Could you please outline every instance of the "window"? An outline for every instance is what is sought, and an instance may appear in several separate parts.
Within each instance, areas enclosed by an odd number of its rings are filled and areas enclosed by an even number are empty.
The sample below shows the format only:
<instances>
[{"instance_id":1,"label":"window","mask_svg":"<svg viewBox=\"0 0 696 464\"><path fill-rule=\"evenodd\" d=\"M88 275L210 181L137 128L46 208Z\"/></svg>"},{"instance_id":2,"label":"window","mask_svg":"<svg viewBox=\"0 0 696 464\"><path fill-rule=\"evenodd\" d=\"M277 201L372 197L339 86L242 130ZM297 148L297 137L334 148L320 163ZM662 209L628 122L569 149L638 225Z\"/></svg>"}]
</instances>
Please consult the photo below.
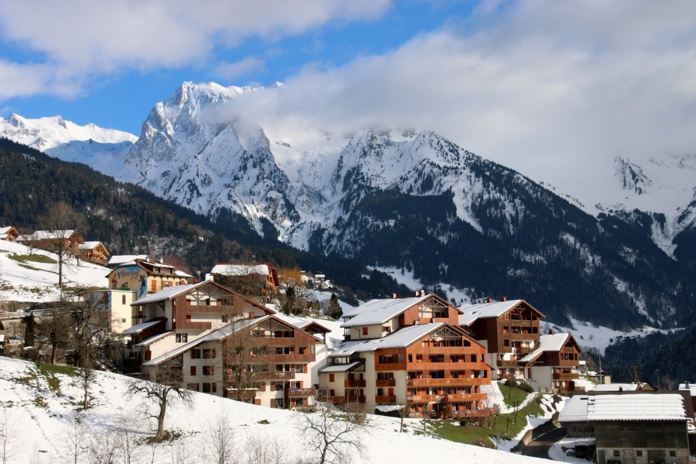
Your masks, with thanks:
<instances>
[{"instance_id":1,"label":"window","mask_svg":"<svg viewBox=\"0 0 696 464\"><path fill-rule=\"evenodd\" d=\"M636 450L636 456L638 457L642 457L643 455L643 451L641 450Z\"/></svg>"},{"instance_id":2,"label":"window","mask_svg":"<svg viewBox=\"0 0 696 464\"><path fill-rule=\"evenodd\" d=\"M201 349L192 349L190 353L191 353L191 359L197 359L201 357L200 350Z\"/></svg>"},{"instance_id":3,"label":"window","mask_svg":"<svg viewBox=\"0 0 696 464\"><path fill-rule=\"evenodd\" d=\"M368 336L368 329L367 327L363 327L362 330L362 335L366 336L367 334Z\"/></svg>"},{"instance_id":4,"label":"window","mask_svg":"<svg viewBox=\"0 0 696 464\"><path fill-rule=\"evenodd\" d=\"M613 456L616 457L620 457L620 451L618 450L614 450L613 452Z\"/></svg>"},{"instance_id":5,"label":"window","mask_svg":"<svg viewBox=\"0 0 696 464\"><path fill-rule=\"evenodd\" d=\"M203 375L214 375L214 366L203 366Z\"/></svg>"},{"instance_id":6,"label":"window","mask_svg":"<svg viewBox=\"0 0 696 464\"><path fill-rule=\"evenodd\" d=\"M217 389L216 388L217 383L203 383L202 386L202 392L207 393L215 393Z\"/></svg>"},{"instance_id":7,"label":"window","mask_svg":"<svg viewBox=\"0 0 696 464\"><path fill-rule=\"evenodd\" d=\"M507 347L511 346L510 345L510 340L508 339L504 339L504 341L503 345Z\"/></svg>"},{"instance_id":8,"label":"window","mask_svg":"<svg viewBox=\"0 0 696 464\"><path fill-rule=\"evenodd\" d=\"M329 374L329 380L330 382L334 382L335 380L335 375L333 374Z\"/></svg>"},{"instance_id":9,"label":"window","mask_svg":"<svg viewBox=\"0 0 696 464\"><path fill-rule=\"evenodd\" d=\"M203 349L202 352L202 357L205 359L215 358L216 356L216 350L214 349Z\"/></svg>"},{"instance_id":10,"label":"window","mask_svg":"<svg viewBox=\"0 0 696 464\"><path fill-rule=\"evenodd\" d=\"M122 305L125 305L126 303L126 295L122 295Z\"/></svg>"},{"instance_id":11,"label":"window","mask_svg":"<svg viewBox=\"0 0 696 464\"><path fill-rule=\"evenodd\" d=\"M195 391L199 391L199 384L197 383L188 383L187 385L187 389L190 390Z\"/></svg>"},{"instance_id":12,"label":"window","mask_svg":"<svg viewBox=\"0 0 696 464\"><path fill-rule=\"evenodd\" d=\"M676 451L674 450L670 450L669 452L669 456L672 457L676 457Z\"/></svg>"},{"instance_id":13,"label":"window","mask_svg":"<svg viewBox=\"0 0 696 464\"><path fill-rule=\"evenodd\" d=\"M151 283L151 291L156 292L157 290L157 284L156 280L152 280Z\"/></svg>"},{"instance_id":14,"label":"window","mask_svg":"<svg viewBox=\"0 0 696 464\"><path fill-rule=\"evenodd\" d=\"M195 376L196 374L196 366L190 366L190 374L191 376Z\"/></svg>"},{"instance_id":15,"label":"window","mask_svg":"<svg viewBox=\"0 0 696 464\"><path fill-rule=\"evenodd\" d=\"M187 333L177 333L175 337L176 341L176 343L187 343Z\"/></svg>"},{"instance_id":16,"label":"window","mask_svg":"<svg viewBox=\"0 0 696 464\"><path fill-rule=\"evenodd\" d=\"M390 333L391 332L391 328L388 326L382 326L382 332Z\"/></svg>"}]
</instances>

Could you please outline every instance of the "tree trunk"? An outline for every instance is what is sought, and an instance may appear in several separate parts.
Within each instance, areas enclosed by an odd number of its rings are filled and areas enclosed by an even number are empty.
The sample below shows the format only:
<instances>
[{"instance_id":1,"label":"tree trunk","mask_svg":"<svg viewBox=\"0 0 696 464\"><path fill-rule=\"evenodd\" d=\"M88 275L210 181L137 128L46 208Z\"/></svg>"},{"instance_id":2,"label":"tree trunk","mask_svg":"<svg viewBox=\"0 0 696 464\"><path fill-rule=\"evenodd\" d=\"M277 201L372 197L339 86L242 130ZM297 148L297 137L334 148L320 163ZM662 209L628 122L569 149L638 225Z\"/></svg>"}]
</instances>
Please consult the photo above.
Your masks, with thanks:
<instances>
[{"instance_id":1,"label":"tree trunk","mask_svg":"<svg viewBox=\"0 0 696 464\"><path fill-rule=\"evenodd\" d=\"M165 392L161 398L160 409L158 417L158 425L157 434L155 440L159 442L164 439L164 421L166 412L167 402L167 396L168 392Z\"/></svg>"}]
</instances>

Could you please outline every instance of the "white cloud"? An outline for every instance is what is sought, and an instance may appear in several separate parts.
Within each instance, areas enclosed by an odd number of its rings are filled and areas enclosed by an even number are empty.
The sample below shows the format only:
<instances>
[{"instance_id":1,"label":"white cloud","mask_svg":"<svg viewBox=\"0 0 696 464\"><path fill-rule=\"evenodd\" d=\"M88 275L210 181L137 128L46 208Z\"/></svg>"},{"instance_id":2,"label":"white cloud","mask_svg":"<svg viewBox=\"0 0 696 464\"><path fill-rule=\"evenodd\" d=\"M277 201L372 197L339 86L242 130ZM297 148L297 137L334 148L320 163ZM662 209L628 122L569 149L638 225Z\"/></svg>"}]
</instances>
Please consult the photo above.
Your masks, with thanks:
<instances>
[{"instance_id":1,"label":"white cloud","mask_svg":"<svg viewBox=\"0 0 696 464\"><path fill-rule=\"evenodd\" d=\"M212 72L213 75L228 81L232 81L251 72L260 71L265 70L264 61L253 57L248 57L240 61L232 63L226 62L219 63Z\"/></svg>"},{"instance_id":2,"label":"white cloud","mask_svg":"<svg viewBox=\"0 0 696 464\"><path fill-rule=\"evenodd\" d=\"M92 75L135 69L184 66L207 58L215 47L229 48L237 46L241 40L250 36L260 36L276 39L288 34L297 34L333 20L371 19L383 14L389 6L389 0L301 0L290 2L283 0L204 2L192 0L114 0L106 2L87 0L31 0L21 1L1 0L0 5L0 33L2 39L38 53L45 57L45 64L63 68L73 76ZM20 88L16 92L6 88L5 93L20 95L24 89Z\"/></svg>"},{"instance_id":3,"label":"white cloud","mask_svg":"<svg viewBox=\"0 0 696 464\"><path fill-rule=\"evenodd\" d=\"M235 102L236 110L263 123L270 131L289 141L301 134L303 126L343 132L373 125L435 130L471 150L537 178L548 178L558 170L556 179L571 178L582 170L596 169L596 164L584 162L589 158L612 160L616 155L635 156L669 152L696 153L696 3L684 1L580 1L534 0L522 2L484 3L468 23L416 37L398 49L382 56L362 57L342 67L327 69L310 66L287 80L283 90L252 94L245 100Z\"/></svg>"}]
</instances>

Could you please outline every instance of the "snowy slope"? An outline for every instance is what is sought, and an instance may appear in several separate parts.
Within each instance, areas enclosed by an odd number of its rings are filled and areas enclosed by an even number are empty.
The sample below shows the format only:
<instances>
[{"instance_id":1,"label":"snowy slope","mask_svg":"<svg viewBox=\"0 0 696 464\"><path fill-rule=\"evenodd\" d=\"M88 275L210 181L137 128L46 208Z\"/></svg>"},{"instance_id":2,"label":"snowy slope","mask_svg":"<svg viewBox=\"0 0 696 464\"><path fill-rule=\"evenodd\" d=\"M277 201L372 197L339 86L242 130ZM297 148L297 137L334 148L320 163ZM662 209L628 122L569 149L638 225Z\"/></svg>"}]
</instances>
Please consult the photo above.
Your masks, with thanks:
<instances>
[{"instance_id":1,"label":"snowy slope","mask_svg":"<svg viewBox=\"0 0 696 464\"><path fill-rule=\"evenodd\" d=\"M14 301L41 302L56 301L60 299L60 294L57 287L58 283L58 266L55 254L47 251L32 249L18 243L0 241L0 301ZM91 287L104 288L108 287L107 275L111 270L95 264L69 259L63 266L64 287Z\"/></svg>"},{"instance_id":2,"label":"snowy slope","mask_svg":"<svg viewBox=\"0 0 696 464\"><path fill-rule=\"evenodd\" d=\"M255 406L200 393L193 393L193 404L188 408L176 402L168 408L165 427L180 434L180 438L157 445L144 444L144 439L152 434L153 426L138 413L142 406L141 400L129 400L126 394L126 377L98 371L95 383L90 388L92 407L79 414L82 426L75 426L75 420L82 395L78 378L55 373L52 387L31 363L0 357L0 402L3 414L0 418L0 427L7 431L10 445L7 462L73 462L74 456L70 444L77 442L87 448L91 447L98 452L107 451L116 441L127 437L139 443L133 455L133 462L171 463L176 462L199 463L212 462L212 439L210 431L221 417L231 429L235 448L234 455L246 462L265 462L250 453L265 446L266 453L279 449L281 459L264 461L291 463L312 457L305 444L305 433L299 426L301 413ZM414 463L448 461L455 456L462 456L469 462L499 464L546 462L540 460L484 448L459 444L410 433L398 433L398 419L370 416L359 436L364 449L362 455L354 455L353 463ZM89 450L83 450L78 457L78 462L88 462ZM120 452L113 462L123 462Z\"/></svg>"}]
</instances>

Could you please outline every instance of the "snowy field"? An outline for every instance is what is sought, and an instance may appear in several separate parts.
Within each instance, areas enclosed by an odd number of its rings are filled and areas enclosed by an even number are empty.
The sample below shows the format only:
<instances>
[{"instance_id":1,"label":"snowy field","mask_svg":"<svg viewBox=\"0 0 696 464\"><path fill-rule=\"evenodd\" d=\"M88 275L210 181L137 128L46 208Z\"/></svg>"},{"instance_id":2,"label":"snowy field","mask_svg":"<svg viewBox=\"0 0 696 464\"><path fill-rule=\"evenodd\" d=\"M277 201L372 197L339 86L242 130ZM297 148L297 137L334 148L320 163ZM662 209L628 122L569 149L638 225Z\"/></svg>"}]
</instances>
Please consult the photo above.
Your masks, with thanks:
<instances>
[{"instance_id":1,"label":"snowy field","mask_svg":"<svg viewBox=\"0 0 696 464\"><path fill-rule=\"evenodd\" d=\"M40 302L57 301L61 298L57 288L58 282L58 264L56 255L50 252L28 247L18 243L4 241L0 241L0 301L11 301ZM63 275L64 287L90 287L107 288L108 283L107 275L110 269L91 263L70 259L63 265Z\"/></svg>"},{"instance_id":2,"label":"snowy field","mask_svg":"<svg viewBox=\"0 0 696 464\"><path fill-rule=\"evenodd\" d=\"M179 438L160 444L146 444L145 439L153 434L154 424L142 416L143 400L126 396L127 377L100 372L90 390L92 407L84 411L79 411L82 394L78 378L57 374L49 384L50 376L37 375L36 367L32 363L0 357L0 402L3 408L0 418L0 429L8 436L7 463L51 463L74 462L76 453L78 462L98 462L98 457L111 449L120 441L136 444L130 463L210 463L214 454L215 431L221 422L231 431L235 450L234 455L241 462L264 462L293 463L302 460L312 462L314 457L307 445L308 432L302 428L302 413L250 405L195 392L190 408L177 403L171 405L166 418L166 428L176 434ZM463 462L499 464L545 462L509 453L456 443L414 434L420 421L410 419L407 433L399 433L399 420L378 416L369 416L357 437L364 451L348 450L354 463L416 463L458 460ZM123 452L119 449L112 462L125 462Z\"/></svg>"}]
</instances>

